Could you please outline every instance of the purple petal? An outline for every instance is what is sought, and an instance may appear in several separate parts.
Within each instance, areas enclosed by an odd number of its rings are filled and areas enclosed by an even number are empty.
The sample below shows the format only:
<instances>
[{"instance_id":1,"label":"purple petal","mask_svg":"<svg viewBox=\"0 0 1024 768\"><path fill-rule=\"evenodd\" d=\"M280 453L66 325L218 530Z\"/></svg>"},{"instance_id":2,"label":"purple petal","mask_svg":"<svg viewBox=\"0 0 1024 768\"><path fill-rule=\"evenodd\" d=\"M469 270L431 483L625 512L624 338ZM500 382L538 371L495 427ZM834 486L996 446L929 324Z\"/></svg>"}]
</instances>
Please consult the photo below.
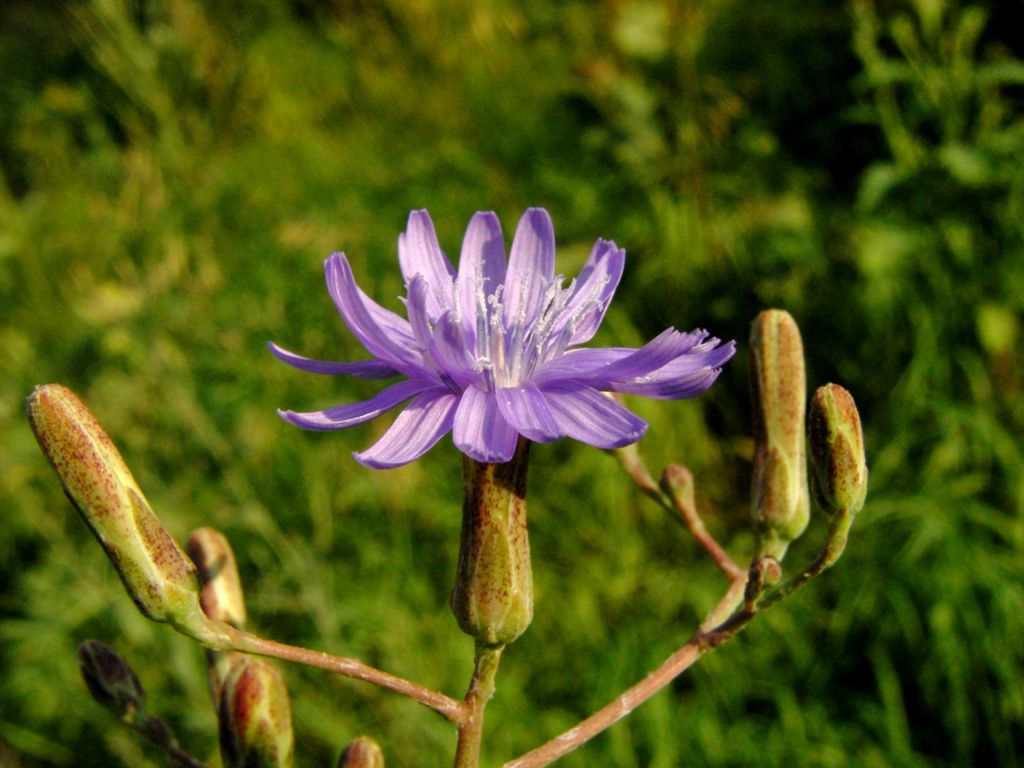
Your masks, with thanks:
<instances>
[{"instance_id":1,"label":"purple petal","mask_svg":"<svg viewBox=\"0 0 1024 768\"><path fill-rule=\"evenodd\" d=\"M410 213L406 230L399 238L398 244L399 260L404 279L408 286L417 274L423 275L428 285L428 311L432 320L451 308L455 271L447 257L440 248L434 227L426 210L418 210Z\"/></svg>"},{"instance_id":2,"label":"purple petal","mask_svg":"<svg viewBox=\"0 0 1024 768\"><path fill-rule=\"evenodd\" d=\"M474 460L486 463L503 463L512 459L518 439L517 433L501 414L493 392L486 392L475 387L470 387L463 392L455 415L453 431L453 439L458 449Z\"/></svg>"},{"instance_id":3,"label":"purple petal","mask_svg":"<svg viewBox=\"0 0 1024 768\"><path fill-rule=\"evenodd\" d=\"M474 370L474 362L467 349L462 325L455 320L453 314L449 312L439 318L429 345L430 356L439 367L442 379L447 378L460 389L465 389L482 377Z\"/></svg>"},{"instance_id":4,"label":"purple petal","mask_svg":"<svg viewBox=\"0 0 1024 768\"><path fill-rule=\"evenodd\" d=\"M344 254L336 253L325 262L325 268L328 290L346 324L369 352L407 375L423 369L421 357L403 343L394 330L378 321L379 313L371 314L372 301L369 305L364 295L356 284L349 264ZM407 323L396 315L388 313L405 325L405 333L412 339L411 329ZM382 313L388 311L378 307Z\"/></svg>"},{"instance_id":5,"label":"purple petal","mask_svg":"<svg viewBox=\"0 0 1024 768\"><path fill-rule=\"evenodd\" d=\"M652 374L641 381L631 381L614 384L609 390L616 392L639 395L653 399L677 400L693 397L706 391L714 382L721 372L721 368L702 368L679 376L663 376L659 373Z\"/></svg>"},{"instance_id":6,"label":"purple petal","mask_svg":"<svg viewBox=\"0 0 1024 768\"><path fill-rule=\"evenodd\" d=\"M720 374L721 368L735 353L735 341L719 346L719 339L711 339L655 371L636 379L614 382L610 388L614 391L640 395L654 399L685 399L701 394L711 386Z\"/></svg>"},{"instance_id":7,"label":"purple petal","mask_svg":"<svg viewBox=\"0 0 1024 768\"><path fill-rule=\"evenodd\" d=\"M504 305L505 309L505 326L509 327L518 322L527 323L540 314L544 294L554 275L554 254L555 246L553 226L547 211L541 208L530 208L523 215L517 227L510 252L508 268L505 281Z\"/></svg>"},{"instance_id":8,"label":"purple petal","mask_svg":"<svg viewBox=\"0 0 1024 768\"><path fill-rule=\"evenodd\" d=\"M533 378L540 385L569 380L583 383L601 390L611 389L614 382L636 379L648 375L692 349L707 335L703 330L684 335L671 327L639 349L617 348L601 348L572 350L541 367Z\"/></svg>"},{"instance_id":9,"label":"purple petal","mask_svg":"<svg viewBox=\"0 0 1024 768\"><path fill-rule=\"evenodd\" d=\"M460 313L467 338L471 341L476 340L477 326L480 299L494 294L497 287L504 284L506 272L505 251L501 227L496 215L491 212L478 212L470 221L464 237L456 282Z\"/></svg>"},{"instance_id":10,"label":"purple petal","mask_svg":"<svg viewBox=\"0 0 1024 768\"><path fill-rule=\"evenodd\" d=\"M647 422L633 414L607 396L590 387L578 387L573 389L555 390L544 390L544 394L561 431L569 437L602 448L616 448L636 442L645 432L648 426Z\"/></svg>"},{"instance_id":11,"label":"purple petal","mask_svg":"<svg viewBox=\"0 0 1024 768\"><path fill-rule=\"evenodd\" d=\"M609 241L598 240L580 274L572 294L559 319L559 325L566 324L571 335L568 344L573 345L588 342L597 331L620 281L625 263L625 251Z\"/></svg>"},{"instance_id":12,"label":"purple petal","mask_svg":"<svg viewBox=\"0 0 1024 768\"><path fill-rule=\"evenodd\" d=\"M430 342L432 331L427 312L427 294L428 288L425 278L421 275L417 275L410 282L408 288L408 295L406 301L407 313L414 338L421 348L426 349Z\"/></svg>"},{"instance_id":13,"label":"purple petal","mask_svg":"<svg viewBox=\"0 0 1024 768\"><path fill-rule=\"evenodd\" d=\"M321 431L343 429L371 420L405 400L424 391L448 391L431 382L404 380L389 386L368 400L312 412L299 412L279 410L279 415L288 422L305 429Z\"/></svg>"},{"instance_id":14,"label":"purple petal","mask_svg":"<svg viewBox=\"0 0 1024 768\"><path fill-rule=\"evenodd\" d=\"M377 442L366 451L353 453L354 458L365 466L376 469L392 468L414 461L436 444L438 440L451 430L458 396L446 390L432 389L419 394L399 413L394 422Z\"/></svg>"},{"instance_id":15,"label":"purple petal","mask_svg":"<svg viewBox=\"0 0 1024 768\"><path fill-rule=\"evenodd\" d=\"M500 388L494 391L501 414L518 433L536 442L548 442L564 437L543 393L532 382L527 382L520 386L512 388Z\"/></svg>"},{"instance_id":16,"label":"purple petal","mask_svg":"<svg viewBox=\"0 0 1024 768\"><path fill-rule=\"evenodd\" d=\"M298 369L319 374L350 375L358 378L370 380L390 378L399 375L398 371L391 366L379 360L369 360L349 362L340 362L320 361L304 357L283 348L272 342L267 342L268 348L278 359Z\"/></svg>"}]
</instances>

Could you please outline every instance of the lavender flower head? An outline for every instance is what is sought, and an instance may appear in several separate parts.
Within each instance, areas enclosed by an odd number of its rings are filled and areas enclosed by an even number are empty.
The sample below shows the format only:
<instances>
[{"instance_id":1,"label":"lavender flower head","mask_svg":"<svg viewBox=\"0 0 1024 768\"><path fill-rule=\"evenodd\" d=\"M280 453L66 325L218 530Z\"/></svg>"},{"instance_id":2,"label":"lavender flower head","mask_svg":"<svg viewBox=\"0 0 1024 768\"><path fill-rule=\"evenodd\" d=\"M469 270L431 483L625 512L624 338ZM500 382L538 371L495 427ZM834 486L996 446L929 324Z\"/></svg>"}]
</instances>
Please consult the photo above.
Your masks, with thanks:
<instances>
[{"instance_id":1,"label":"lavender flower head","mask_svg":"<svg viewBox=\"0 0 1024 768\"><path fill-rule=\"evenodd\" d=\"M511 460L519 436L541 443L568 437L602 448L617 448L638 441L649 425L604 393L619 392L661 399L685 399L706 391L735 352L734 341L723 345L704 330L682 333L671 327L641 348L575 348L595 335L621 277L626 253L610 241L598 239L578 278L566 285L554 272L555 239L548 211L533 207L524 213L515 233L507 263L501 226L494 212L477 212L467 227L457 272L441 249L427 211L413 211L398 241L399 260L407 289L407 320L379 305L358 287L345 254L337 252L325 261L326 285L345 323L373 357L359 362L324 362L303 357L271 343L269 348L280 360L305 371L370 379L403 377L368 400L311 412L278 411L286 421L309 430L343 429L366 422L405 401L409 402L377 443L353 457L371 468L391 468L414 461L450 431L457 448L476 462L501 463Z\"/></svg>"}]
</instances>

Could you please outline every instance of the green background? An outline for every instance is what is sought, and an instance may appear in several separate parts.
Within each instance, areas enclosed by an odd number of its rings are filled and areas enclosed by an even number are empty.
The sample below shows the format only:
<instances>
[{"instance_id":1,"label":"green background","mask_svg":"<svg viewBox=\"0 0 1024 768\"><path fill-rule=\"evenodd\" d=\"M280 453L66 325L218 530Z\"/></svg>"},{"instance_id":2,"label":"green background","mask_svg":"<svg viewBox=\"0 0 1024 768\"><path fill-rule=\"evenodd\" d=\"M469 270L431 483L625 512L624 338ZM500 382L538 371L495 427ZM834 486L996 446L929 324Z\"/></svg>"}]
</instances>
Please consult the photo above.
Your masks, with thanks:
<instances>
[{"instance_id":1,"label":"green background","mask_svg":"<svg viewBox=\"0 0 1024 768\"><path fill-rule=\"evenodd\" d=\"M711 392L693 402L630 402L653 425L640 447L654 469L678 460L693 468L705 520L739 560L749 557L750 410L746 385L748 324L762 307L786 307L803 327L811 386L836 380L855 394L866 426L872 490L840 565L704 661L634 714L559 766L1016 766L1024 760L1024 486L1022 482L1024 250L1024 52L1019 2L759 0L458 1L196 0L7 0L0 8L0 737L30 766L165 765L86 696L73 649L91 636L112 644L133 662L153 702L196 756L218 763L201 650L168 628L141 619L38 451L24 419L24 398L36 383L63 382L80 393L112 434L168 528L181 540L200 525L218 526L236 546L255 628L267 636L354 656L458 696L468 680L472 651L447 609L459 527L459 455L447 440L414 465L383 473L361 468L349 454L370 445L389 419L341 433L309 434L282 423L274 408L312 409L370 396L380 385L302 373L276 362L264 348L268 339L313 357L354 360L363 354L336 314L323 286L322 258L344 248L365 291L396 310L401 286L394 245L410 208L427 207L451 256L475 210L497 210L508 236L525 206L546 206L555 221L559 271L573 276L598 236L627 248L627 274L595 344L638 344L668 326L703 327L741 347ZM567 440L532 451L530 508L537 604L534 625L506 655L488 717L484 764L497 765L555 735L641 677L684 641L725 584L677 524L632 488L608 454ZM455 736L436 715L372 687L292 666L283 669L293 694L298 766L332 765L344 743L363 732L381 740L392 767L448 764ZM791 562L813 558L825 527L817 515Z\"/></svg>"}]
</instances>

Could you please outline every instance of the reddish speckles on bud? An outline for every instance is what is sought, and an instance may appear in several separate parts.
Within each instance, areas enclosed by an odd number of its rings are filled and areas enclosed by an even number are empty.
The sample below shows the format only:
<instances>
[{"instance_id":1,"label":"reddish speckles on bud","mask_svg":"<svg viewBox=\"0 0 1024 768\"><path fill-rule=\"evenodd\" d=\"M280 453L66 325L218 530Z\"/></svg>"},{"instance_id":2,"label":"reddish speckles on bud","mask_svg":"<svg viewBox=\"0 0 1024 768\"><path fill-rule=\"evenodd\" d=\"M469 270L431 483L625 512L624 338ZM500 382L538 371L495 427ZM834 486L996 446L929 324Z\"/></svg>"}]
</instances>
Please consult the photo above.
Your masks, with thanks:
<instances>
[{"instance_id":1,"label":"reddish speckles on bud","mask_svg":"<svg viewBox=\"0 0 1024 768\"><path fill-rule=\"evenodd\" d=\"M866 497L868 476L860 417L855 402L848 391L836 384L827 384L816 391L810 407L809 437L813 483L816 501L825 509L832 513L853 516L862 508Z\"/></svg>"},{"instance_id":2,"label":"reddish speckles on bud","mask_svg":"<svg viewBox=\"0 0 1024 768\"><path fill-rule=\"evenodd\" d=\"M751 357L750 378L754 417L754 436L755 440L752 512L762 540L761 551L781 559L789 543L802 534L809 520L809 498L807 482L804 417L806 404L806 385L802 341L795 320L785 311L772 309L760 312L752 326L750 343Z\"/></svg>"},{"instance_id":3,"label":"reddish speckles on bud","mask_svg":"<svg viewBox=\"0 0 1024 768\"><path fill-rule=\"evenodd\" d=\"M361 736L352 741L341 754L338 764L338 768L384 768L385 764L383 753L375 740L366 736Z\"/></svg>"},{"instance_id":4,"label":"reddish speckles on bud","mask_svg":"<svg viewBox=\"0 0 1024 768\"><path fill-rule=\"evenodd\" d=\"M452 608L461 629L482 644L493 646L511 643L524 632L532 620L533 610L532 576L526 513L526 482L529 442L522 437L512 461L502 464L484 464L464 456L464 498L459 560L456 579L451 599Z\"/></svg>"},{"instance_id":5,"label":"reddish speckles on bud","mask_svg":"<svg viewBox=\"0 0 1024 768\"><path fill-rule=\"evenodd\" d=\"M288 694L282 675L273 665L262 659L241 654L232 654L230 667L219 691L218 711L219 735L222 759L225 768L292 768L294 743Z\"/></svg>"},{"instance_id":6,"label":"reddish speckles on bud","mask_svg":"<svg viewBox=\"0 0 1024 768\"><path fill-rule=\"evenodd\" d=\"M212 646L223 642L220 634L205 617L199 605L195 568L153 512L117 449L94 416L74 393L60 384L38 386L28 398L27 407L29 420L38 442L60 478L67 496L79 511L113 563L129 594L142 613L153 620L168 622L180 631Z\"/></svg>"}]
</instances>

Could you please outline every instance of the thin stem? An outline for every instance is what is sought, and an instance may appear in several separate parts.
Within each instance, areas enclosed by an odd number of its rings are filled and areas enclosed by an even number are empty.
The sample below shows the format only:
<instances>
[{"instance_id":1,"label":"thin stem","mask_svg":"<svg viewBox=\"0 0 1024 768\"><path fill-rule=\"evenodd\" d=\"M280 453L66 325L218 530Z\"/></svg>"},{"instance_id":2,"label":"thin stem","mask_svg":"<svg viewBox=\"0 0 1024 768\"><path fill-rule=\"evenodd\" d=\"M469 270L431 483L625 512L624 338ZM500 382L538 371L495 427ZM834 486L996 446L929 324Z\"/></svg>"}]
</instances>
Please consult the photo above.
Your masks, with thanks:
<instances>
[{"instance_id":1,"label":"thin stem","mask_svg":"<svg viewBox=\"0 0 1024 768\"><path fill-rule=\"evenodd\" d=\"M760 612L778 603L833 565L843 552L852 520L850 515L835 515L830 523L828 538L821 554L796 577L762 598L776 574L781 575L777 561L769 557L757 558L748 572L731 581L729 588L687 643L665 660L657 669L617 698L572 728L539 747L506 764L501 768L541 768L571 752L629 714L690 667L705 654L734 637Z\"/></svg>"},{"instance_id":2,"label":"thin stem","mask_svg":"<svg viewBox=\"0 0 1024 768\"><path fill-rule=\"evenodd\" d=\"M297 647L262 638L224 625L233 650L286 660L319 668L345 676L365 681L415 700L433 710L452 723L461 724L465 717L463 704L442 694L407 680L369 666L357 659L334 656L321 652Z\"/></svg>"},{"instance_id":3,"label":"thin stem","mask_svg":"<svg viewBox=\"0 0 1024 768\"><path fill-rule=\"evenodd\" d=\"M641 491L655 501L677 521L681 523L712 558L724 575L732 582L744 577L745 571L733 561L726 551L706 529L693 501L675 485L669 481L670 475L684 472L689 476L689 471L677 464L667 468L661 485L656 483L635 445L630 445L613 452L622 467Z\"/></svg>"},{"instance_id":4,"label":"thin stem","mask_svg":"<svg viewBox=\"0 0 1024 768\"><path fill-rule=\"evenodd\" d=\"M173 764L182 768L208 768L205 764L193 757L179 746L176 738L170 728L164 720L158 716L150 716L145 720L132 726L153 744L164 750Z\"/></svg>"},{"instance_id":5,"label":"thin stem","mask_svg":"<svg viewBox=\"0 0 1024 768\"><path fill-rule=\"evenodd\" d=\"M476 648L474 673L463 704L464 708L463 718L458 728L458 740L454 768L477 768L482 738L485 706L495 691L494 680L504 646L488 646L478 643Z\"/></svg>"},{"instance_id":6,"label":"thin stem","mask_svg":"<svg viewBox=\"0 0 1024 768\"><path fill-rule=\"evenodd\" d=\"M645 678L579 724L541 746L506 764L502 768L541 768L566 755L628 715L638 706L645 702L691 666L705 654L737 634L754 615L741 610L725 622L709 631L699 631L684 645ZM732 583L720 602L712 611L708 618L733 610L741 599L744 579Z\"/></svg>"},{"instance_id":7,"label":"thin stem","mask_svg":"<svg viewBox=\"0 0 1024 768\"><path fill-rule=\"evenodd\" d=\"M692 489L692 479L688 470L677 464L666 469L663 476L662 487L674 507L679 513L685 526L692 536L706 551L712 558L717 566L730 581L734 582L744 577L745 571L735 563L726 551L707 530L697 511ZM684 491L674 480L677 475L685 474L688 479L688 491Z\"/></svg>"}]
</instances>

